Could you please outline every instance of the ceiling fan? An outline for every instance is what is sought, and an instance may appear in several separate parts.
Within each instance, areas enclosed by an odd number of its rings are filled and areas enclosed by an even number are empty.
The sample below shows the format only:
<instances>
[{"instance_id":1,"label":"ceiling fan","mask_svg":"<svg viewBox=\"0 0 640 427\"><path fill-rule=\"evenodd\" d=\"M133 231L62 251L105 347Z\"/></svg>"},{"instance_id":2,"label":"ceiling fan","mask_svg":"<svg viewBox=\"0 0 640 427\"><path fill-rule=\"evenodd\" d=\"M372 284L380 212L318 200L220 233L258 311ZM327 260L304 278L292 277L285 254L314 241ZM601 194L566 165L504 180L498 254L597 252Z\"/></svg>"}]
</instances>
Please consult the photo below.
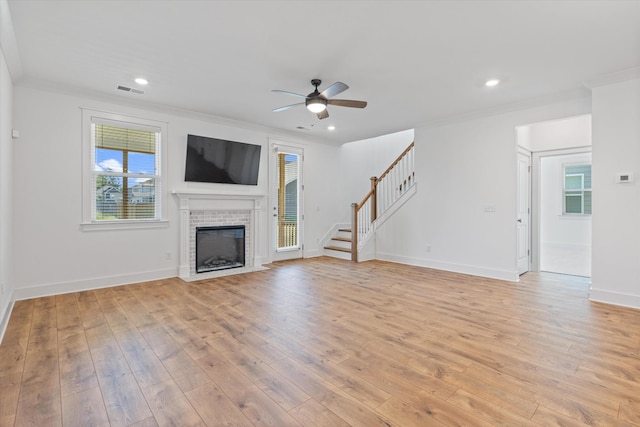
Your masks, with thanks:
<instances>
[{"instance_id":1,"label":"ceiling fan","mask_svg":"<svg viewBox=\"0 0 640 427\"><path fill-rule=\"evenodd\" d=\"M274 92L302 98L306 98L304 102L289 105L274 109L273 112L280 112L301 105L305 105L309 111L315 113L319 119L324 119L328 117L327 105L335 105L344 107L359 108L366 108L367 102L363 101L336 99L330 99L330 98L343 92L350 87L344 83L338 82L331 85L321 92L318 91L318 87L321 83L321 79L312 79L311 84L316 87L313 92L305 96L300 94L281 90L272 90Z\"/></svg>"}]
</instances>

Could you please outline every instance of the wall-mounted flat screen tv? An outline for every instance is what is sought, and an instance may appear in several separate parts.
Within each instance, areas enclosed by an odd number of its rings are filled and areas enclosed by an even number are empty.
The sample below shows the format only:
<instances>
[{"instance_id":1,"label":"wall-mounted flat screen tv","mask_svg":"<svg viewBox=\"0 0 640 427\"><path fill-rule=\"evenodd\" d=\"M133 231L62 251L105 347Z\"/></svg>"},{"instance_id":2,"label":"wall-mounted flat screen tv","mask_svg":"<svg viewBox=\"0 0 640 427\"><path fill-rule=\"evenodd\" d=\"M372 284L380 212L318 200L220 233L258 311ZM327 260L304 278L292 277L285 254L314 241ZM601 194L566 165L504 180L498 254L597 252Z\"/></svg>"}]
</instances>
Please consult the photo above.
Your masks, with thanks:
<instances>
[{"instance_id":1,"label":"wall-mounted flat screen tv","mask_svg":"<svg viewBox=\"0 0 640 427\"><path fill-rule=\"evenodd\" d=\"M249 185L257 185L260 160L261 146L257 145L188 134L187 145L185 176L185 181Z\"/></svg>"}]
</instances>

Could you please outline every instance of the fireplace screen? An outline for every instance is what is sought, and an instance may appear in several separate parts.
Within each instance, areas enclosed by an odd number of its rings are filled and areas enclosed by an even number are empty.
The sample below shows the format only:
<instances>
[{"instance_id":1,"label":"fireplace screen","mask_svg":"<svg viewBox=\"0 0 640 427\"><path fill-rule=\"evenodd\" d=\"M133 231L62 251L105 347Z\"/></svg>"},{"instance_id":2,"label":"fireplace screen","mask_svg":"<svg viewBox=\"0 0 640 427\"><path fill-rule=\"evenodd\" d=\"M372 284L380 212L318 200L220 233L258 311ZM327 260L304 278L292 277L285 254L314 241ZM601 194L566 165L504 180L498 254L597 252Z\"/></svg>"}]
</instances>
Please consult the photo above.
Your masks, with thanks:
<instances>
[{"instance_id":1,"label":"fireplace screen","mask_svg":"<svg viewBox=\"0 0 640 427\"><path fill-rule=\"evenodd\" d=\"M245 226L239 225L237 226L203 227L196 227L196 273L200 273L233 268L243 267L245 264Z\"/></svg>"}]
</instances>

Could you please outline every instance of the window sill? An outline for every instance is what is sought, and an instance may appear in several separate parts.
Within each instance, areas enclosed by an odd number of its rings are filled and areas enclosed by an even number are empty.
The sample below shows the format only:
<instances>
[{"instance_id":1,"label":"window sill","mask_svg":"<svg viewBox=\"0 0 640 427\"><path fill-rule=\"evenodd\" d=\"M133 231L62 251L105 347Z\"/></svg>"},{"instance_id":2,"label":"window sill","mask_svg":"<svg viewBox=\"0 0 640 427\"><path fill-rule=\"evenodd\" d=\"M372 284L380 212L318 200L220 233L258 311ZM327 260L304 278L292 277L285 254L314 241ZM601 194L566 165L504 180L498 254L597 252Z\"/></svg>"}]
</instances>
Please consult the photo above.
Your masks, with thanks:
<instances>
[{"instance_id":1,"label":"window sill","mask_svg":"<svg viewBox=\"0 0 640 427\"><path fill-rule=\"evenodd\" d=\"M591 214L562 214L557 216L559 219L568 220L590 220L592 216Z\"/></svg>"},{"instance_id":2,"label":"window sill","mask_svg":"<svg viewBox=\"0 0 640 427\"><path fill-rule=\"evenodd\" d=\"M122 230L147 229L154 228L169 228L169 220L151 220L149 221L111 221L89 222L81 223L80 226L82 231L99 231Z\"/></svg>"}]
</instances>

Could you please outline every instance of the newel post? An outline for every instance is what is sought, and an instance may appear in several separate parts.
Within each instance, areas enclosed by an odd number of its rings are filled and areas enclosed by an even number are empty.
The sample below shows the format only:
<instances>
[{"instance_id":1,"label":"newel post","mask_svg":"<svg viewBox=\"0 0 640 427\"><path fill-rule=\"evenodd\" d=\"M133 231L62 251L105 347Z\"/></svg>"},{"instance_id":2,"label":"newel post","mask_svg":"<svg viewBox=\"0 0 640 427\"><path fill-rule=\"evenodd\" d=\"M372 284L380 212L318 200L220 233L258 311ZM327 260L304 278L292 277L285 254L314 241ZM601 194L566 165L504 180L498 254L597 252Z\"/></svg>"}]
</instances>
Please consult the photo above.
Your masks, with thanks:
<instances>
[{"instance_id":1,"label":"newel post","mask_svg":"<svg viewBox=\"0 0 640 427\"><path fill-rule=\"evenodd\" d=\"M352 218L351 241L351 260L354 262L358 262L358 203L352 203Z\"/></svg>"},{"instance_id":2,"label":"newel post","mask_svg":"<svg viewBox=\"0 0 640 427\"><path fill-rule=\"evenodd\" d=\"M378 178L374 176L370 178L371 182L372 197L371 204L372 208L371 217L371 222L375 221L377 218L377 186Z\"/></svg>"}]
</instances>

